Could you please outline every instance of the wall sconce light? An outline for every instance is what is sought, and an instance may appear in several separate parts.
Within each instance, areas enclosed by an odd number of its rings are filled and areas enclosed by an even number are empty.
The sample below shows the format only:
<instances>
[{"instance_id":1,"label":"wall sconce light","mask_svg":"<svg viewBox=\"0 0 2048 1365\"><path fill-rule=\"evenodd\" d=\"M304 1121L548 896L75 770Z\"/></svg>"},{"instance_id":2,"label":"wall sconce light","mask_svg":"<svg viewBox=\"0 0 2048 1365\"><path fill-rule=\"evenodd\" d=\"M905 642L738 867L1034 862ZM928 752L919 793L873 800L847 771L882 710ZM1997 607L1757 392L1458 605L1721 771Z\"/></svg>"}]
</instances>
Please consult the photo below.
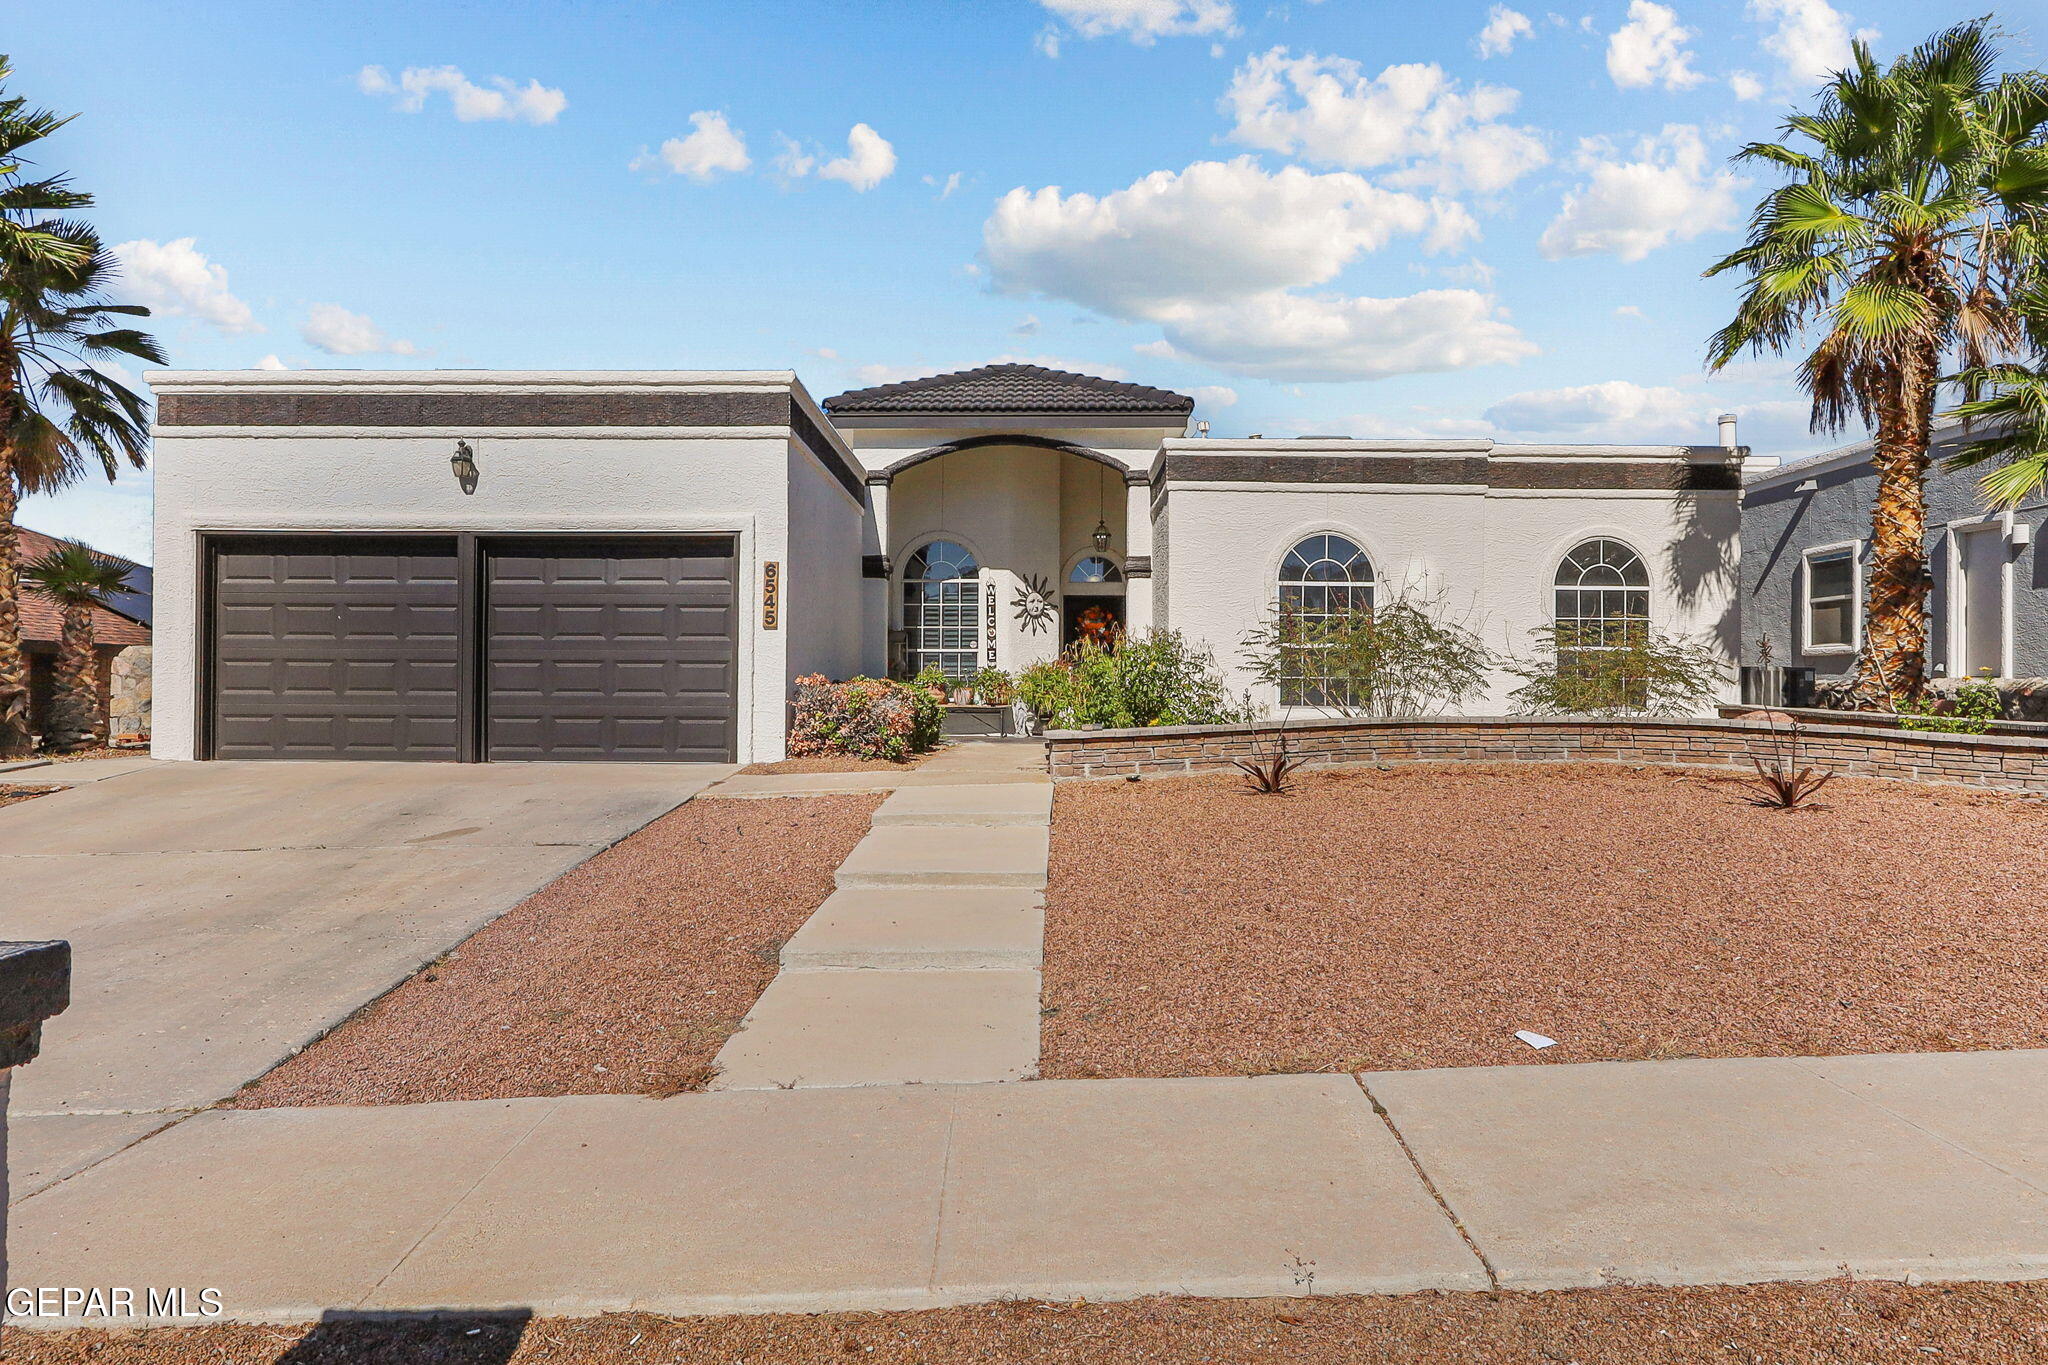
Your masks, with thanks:
<instances>
[{"instance_id":1,"label":"wall sconce light","mask_svg":"<svg viewBox=\"0 0 2048 1365\"><path fill-rule=\"evenodd\" d=\"M465 495L473 494L479 482L479 468L472 448L467 441L459 440L449 462L458 484Z\"/></svg>"},{"instance_id":2,"label":"wall sconce light","mask_svg":"<svg viewBox=\"0 0 2048 1365\"><path fill-rule=\"evenodd\" d=\"M1097 526L1092 533L1092 538L1095 548L1099 552L1106 551L1110 543L1112 533L1105 520L1099 520Z\"/></svg>"}]
</instances>

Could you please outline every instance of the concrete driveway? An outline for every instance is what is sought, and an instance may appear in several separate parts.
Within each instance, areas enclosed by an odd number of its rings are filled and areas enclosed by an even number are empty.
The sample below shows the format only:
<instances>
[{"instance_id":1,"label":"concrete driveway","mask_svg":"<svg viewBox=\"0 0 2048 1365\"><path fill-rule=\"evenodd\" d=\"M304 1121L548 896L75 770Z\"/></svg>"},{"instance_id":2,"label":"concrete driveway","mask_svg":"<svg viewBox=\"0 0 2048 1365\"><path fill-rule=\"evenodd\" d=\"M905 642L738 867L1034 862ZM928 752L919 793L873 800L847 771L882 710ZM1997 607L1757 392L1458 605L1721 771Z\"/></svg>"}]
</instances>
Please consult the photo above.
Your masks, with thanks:
<instances>
[{"instance_id":1,"label":"concrete driveway","mask_svg":"<svg viewBox=\"0 0 2048 1365\"><path fill-rule=\"evenodd\" d=\"M0 810L0 939L71 939L75 952L73 1007L46 1026L43 1056L13 1078L16 1197L234 1091L541 886L733 771L726 765L615 764L158 763ZM11 775L27 785L51 770Z\"/></svg>"}]
</instances>

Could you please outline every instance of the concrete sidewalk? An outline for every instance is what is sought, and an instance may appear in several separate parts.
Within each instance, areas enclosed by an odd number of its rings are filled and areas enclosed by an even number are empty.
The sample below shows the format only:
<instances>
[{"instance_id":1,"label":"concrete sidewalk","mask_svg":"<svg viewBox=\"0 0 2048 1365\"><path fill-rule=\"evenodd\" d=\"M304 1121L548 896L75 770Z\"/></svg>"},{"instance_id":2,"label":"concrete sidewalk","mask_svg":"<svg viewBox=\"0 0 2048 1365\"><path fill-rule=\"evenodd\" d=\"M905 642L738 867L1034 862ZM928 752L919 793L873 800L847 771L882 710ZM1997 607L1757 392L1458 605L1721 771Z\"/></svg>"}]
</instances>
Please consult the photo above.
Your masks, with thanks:
<instances>
[{"instance_id":1,"label":"concrete sidewalk","mask_svg":"<svg viewBox=\"0 0 2048 1365\"><path fill-rule=\"evenodd\" d=\"M15 1195L26 1193L232 1092L538 888L732 770L722 765L615 764L211 763L148 764L0 811L0 939L68 938L76 958L73 1007L47 1025L44 1055L13 1080ZM110 769L129 759L52 766Z\"/></svg>"},{"instance_id":2,"label":"concrete sidewalk","mask_svg":"<svg viewBox=\"0 0 2048 1365\"><path fill-rule=\"evenodd\" d=\"M1263 1295L1824 1278L1834 1276L2013 1279L2048 1276L2048 1051L1477 1068L1365 1075L1047 1082L521 1100L362 1109L282 1109L201 1114L16 1206L15 1284L216 1286L238 1320L306 1320L330 1308L527 1308L541 1316L633 1309L688 1312L901 1308L1024 1296L1110 1298L1150 1294Z\"/></svg>"}]
</instances>

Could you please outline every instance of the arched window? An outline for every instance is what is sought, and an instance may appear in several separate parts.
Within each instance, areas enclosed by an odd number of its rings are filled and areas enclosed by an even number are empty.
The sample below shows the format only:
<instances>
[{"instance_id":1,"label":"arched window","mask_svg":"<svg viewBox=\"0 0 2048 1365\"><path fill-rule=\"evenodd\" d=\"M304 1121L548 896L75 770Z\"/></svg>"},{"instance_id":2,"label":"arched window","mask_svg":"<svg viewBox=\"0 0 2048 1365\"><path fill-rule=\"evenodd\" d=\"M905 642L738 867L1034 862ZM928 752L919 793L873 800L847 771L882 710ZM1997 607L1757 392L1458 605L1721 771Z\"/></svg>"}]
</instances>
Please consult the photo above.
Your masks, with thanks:
<instances>
[{"instance_id":1,"label":"arched window","mask_svg":"<svg viewBox=\"0 0 2048 1365\"><path fill-rule=\"evenodd\" d=\"M1632 633L1638 636L1649 627L1650 574L1639 555L1624 543L1602 537L1579 544L1561 563L1556 575L1554 616L1560 635L1585 648L1617 647L1627 642Z\"/></svg>"},{"instance_id":2,"label":"arched window","mask_svg":"<svg viewBox=\"0 0 2048 1365\"><path fill-rule=\"evenodd\" d=\"M1559 670L1573 670L1590 677L1608 672L1597 657L1600 653L1638 647L1647 641L1650 625L1650 578L1642 558L1627 545L1613 539L1599 538L1580 543L1560 564L1555 579L1554 626ZM1613 679L1616 691L1626 690L1632 698L1641 680L1618 676Z\"/></svg>"},{"instance_id":3,"label":"arched window","mask_svg":"<svg viewBox=\"0 0 2048 1365\"><path fill-rule=\"evenodd\" d=\"M907 563L903 576L904 616L909 669L914 673L934 664L952 679L968 679L976 673L980 627L979 566L971 552L951 541L935 540L918 549Z\"/></svg>"},{"instance_id":4,"label":"arched window","mask_svg":"<svg viewBox=\"0 0 2048 1365\"><path fill-rule=\"evenodd\" d=\"M1339 534L1320 534L1306 538L1294 546L1284 558L1277 579L1278 610L1289 630L1313 632L1319 623L1348 612L1371 612L1374 602L1375 575L1369 558L1358 544ZM1285 705L1342 706L1351 705L1355 698L1329 695L1329 687L1311 680L1312 669L1303 669L1303 675L1280 678L1281 701Z\"/></svg>"},{"instance_id":5,"label":"arched window","mask_svg":"<svg viewBox=\"0 0 2048 1365\"><path fill-rule=\"evenodd\" d=\"M1123 579L1122 573L1114 562L1103 556L1088 555L1076 562L1068 576L1069 583L1082 585L1122 583Z\"/></svg>"}]
</instances>

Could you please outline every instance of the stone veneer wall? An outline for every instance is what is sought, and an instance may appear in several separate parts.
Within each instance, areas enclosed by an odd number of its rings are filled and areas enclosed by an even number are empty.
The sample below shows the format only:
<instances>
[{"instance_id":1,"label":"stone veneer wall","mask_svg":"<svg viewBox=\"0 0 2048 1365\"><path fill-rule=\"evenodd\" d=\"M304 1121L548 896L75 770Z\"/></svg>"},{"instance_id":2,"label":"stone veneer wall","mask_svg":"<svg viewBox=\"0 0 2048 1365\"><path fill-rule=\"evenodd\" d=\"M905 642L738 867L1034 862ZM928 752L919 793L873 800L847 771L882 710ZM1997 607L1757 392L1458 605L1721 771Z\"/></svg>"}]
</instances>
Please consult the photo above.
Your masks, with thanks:
<instances>
[{"instance_id":1,"label":"stone veneer wall","mask_svg":"<svg viewBox=\"0 0 2048 1365\"><path fill-rule=\"evenodd\" d=\"M1286 728L1290 751L1315 766L1448 761L1604 762L1631 765L1686 766L1751 772L1750 755L1770 755L1771 733L1762 722L1716 719L1455 718L1398 720L1320 719L1290 723ZM1959 784L2048 793L2048 739L2019 736L1889 732L1849 726L1801 725L1801 763L1855 777ZM1213 726L1089 731L1052 731L1047 736L1050 771L1057 780L1227 770L1233 759L1273 751L1274 724Z\"/></svg>"},{"instance_id":2,"label":"stone veneer wall","mask_svg":"<svg viewBox=\"0 0 2048 1365\"><path fill-rule=\"evenodd\" d=\"M108 692L109 738L134 734L149 735L151 728L152 690L152 651L150 646L136 645L121 650L111 660Z\"/></svg>"}]
</instances>

